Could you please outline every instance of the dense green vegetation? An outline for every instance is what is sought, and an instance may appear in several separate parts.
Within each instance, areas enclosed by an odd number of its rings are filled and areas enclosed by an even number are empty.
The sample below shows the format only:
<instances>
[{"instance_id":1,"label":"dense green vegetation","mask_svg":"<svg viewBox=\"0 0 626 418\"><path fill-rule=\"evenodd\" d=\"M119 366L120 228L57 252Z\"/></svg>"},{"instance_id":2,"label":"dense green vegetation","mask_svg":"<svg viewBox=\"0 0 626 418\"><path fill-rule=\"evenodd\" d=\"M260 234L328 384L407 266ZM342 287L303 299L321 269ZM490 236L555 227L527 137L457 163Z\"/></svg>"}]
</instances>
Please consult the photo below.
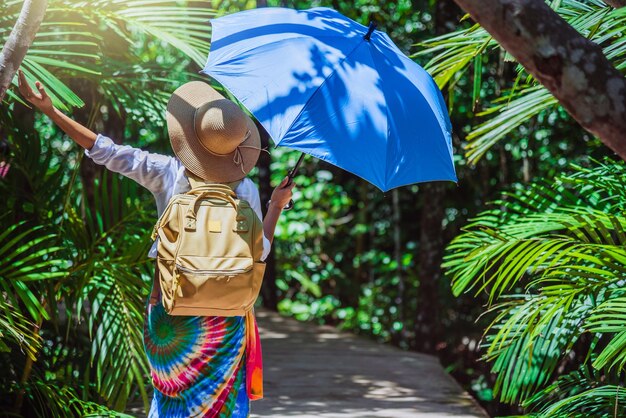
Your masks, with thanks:
<instances>
[{"instance_id":1,"label":"dense green vegetation","mask_svg":"<svg viewBox=\"0 0 626 418\"><path fill-rule=\"evenodd\" d=\"M600 417L613 406L617 417L626 412L620 390L625 362L624 275L626 268L624 197L623 183L626 173L624 164L608 160L602 164L595 162L586 167L574 166L570 173L558 176L553 184L541 179L510 191L471 221L448 247L445 264L452 277L453 292L458 295L465 291L487 294L493 321L487 328L484 357L493 364L492 370L496 375L495 390L503 402L539 407L540 416L570 416L571 412ZM566 397L561 404L552 402L560 397ZM560 376L553 382L556 369Z\"/></svg>"},{"instance_id":2,"label":"dense green vegetation","mask_svg":"<svg viewBox=\"0 0 626 418\"><path fill-rule=\"evenodd\" d=\"M366 25L372 19L432 74L446 96L454 129L454 144L459 184L415 184L384 194L360 178L308 157L297 177L296 209L285 214L277 230L273 254L276 272L266 277L263 303L299 319L330 323L403 348L436 353L450 372L494 414L537 414L541 416L620 416L626 413L623 372L626 361L625 240L625 164L608 158L611 152L575 123L544 88L540 86L480 27L471 23L451 1L264 1L215 1L210 11L205 1L105 1L51 0L47 16L22 67L29 78L43 81L57 105L84 124L121 142L170 154L164 119L165 102L176 86L197 76L209 50L210 30L206 22L212 15L265 5L294 7L329 6ZM78 416L108 409L122 411L129 402L149 402L149 380L142 342L143 311L153 267L147 258L149 231L156 215L151 194L129 181L101 170L41 115L25 107L11 90L0 112L2 160L12 165L0 184L5 207L0 216L0 366L0 410L9 411L21 404L21 416ZM549 2L579 32L601 45L616 68L625 71L625 13L596 0ZM275 185L295 162L299 153L271 146L271 161L263 160L254 172L263 187L267 168ZM0 5L0 38L9 34L22 2L9 0Z\"/></svg>"}]
</instances>

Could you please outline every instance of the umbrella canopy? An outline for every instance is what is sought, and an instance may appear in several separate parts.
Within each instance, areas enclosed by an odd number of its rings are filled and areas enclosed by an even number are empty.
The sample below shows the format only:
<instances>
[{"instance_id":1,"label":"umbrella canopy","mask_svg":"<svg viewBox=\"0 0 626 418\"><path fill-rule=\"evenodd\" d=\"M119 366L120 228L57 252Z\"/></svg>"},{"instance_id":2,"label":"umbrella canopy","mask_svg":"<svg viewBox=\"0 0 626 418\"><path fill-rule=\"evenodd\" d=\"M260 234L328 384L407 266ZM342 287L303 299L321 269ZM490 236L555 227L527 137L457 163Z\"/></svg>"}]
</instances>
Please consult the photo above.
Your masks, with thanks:
<instances>
[{"instance_id":1,"label":"umbrella canopy","mask_svg":"<svg viewBox=\"0 0 626 418\"><path fill-rule=\"evenodd\" d=\"M385 33L363 26L329 8L298 10L283 8L259 8L212 19L212 38L209 59L203 72L213 77L231 92L262 124L276 144L301 151L333 164L364 178L384 191L407 184L439 180L457 181L452 160L451 125L441 92L429 74L401 52Z\"/></svg>"}]
</instances>

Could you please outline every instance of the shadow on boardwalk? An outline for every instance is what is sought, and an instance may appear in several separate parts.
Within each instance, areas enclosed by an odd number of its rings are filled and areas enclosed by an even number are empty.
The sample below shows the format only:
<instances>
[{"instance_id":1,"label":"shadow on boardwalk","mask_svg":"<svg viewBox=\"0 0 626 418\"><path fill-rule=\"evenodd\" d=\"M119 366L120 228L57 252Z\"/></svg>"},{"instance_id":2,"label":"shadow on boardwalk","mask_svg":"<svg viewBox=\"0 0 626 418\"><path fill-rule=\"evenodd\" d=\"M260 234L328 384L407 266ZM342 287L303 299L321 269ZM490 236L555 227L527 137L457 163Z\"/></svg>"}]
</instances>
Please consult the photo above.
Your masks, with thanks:
<instances>
[{"instance_id":1,"label":"shadow on boardwalk","mask_svg":"<svg viewBox=\"0 0 626 418\"><path fill-rule=\"evenodd\" d=\"M394 347L379 344L366 338L338 331L331 327L299 322L265 310L257 310L257 318L262 343L264 367L264 399L251 403L251 418L269 417L328 418L430 418L439 417L462 418L488 417L476 403L443 369L436 358L428 355L403 351ZM141 405L129 406L128 412L138 417L145 417Z\"/></svg>"},{"instance_id":2,"label":"shadow on boardwalk","mask_svg":"<svg viewBox=\"0 0 626 418\"><path fill-rule=\"evenodd\" d=\"M252 403L252 417L334 417L339 418L356 417L360 418L375 417L403 418L408 417L448 417L463 418L487 416L475 402L443 369L436 358L428 355L408 352L347 333L338 332L332 327L301 323L265 310L258 310L257 317L262 343L264 362L264 399Z\"/></svg>"}]
</instances>

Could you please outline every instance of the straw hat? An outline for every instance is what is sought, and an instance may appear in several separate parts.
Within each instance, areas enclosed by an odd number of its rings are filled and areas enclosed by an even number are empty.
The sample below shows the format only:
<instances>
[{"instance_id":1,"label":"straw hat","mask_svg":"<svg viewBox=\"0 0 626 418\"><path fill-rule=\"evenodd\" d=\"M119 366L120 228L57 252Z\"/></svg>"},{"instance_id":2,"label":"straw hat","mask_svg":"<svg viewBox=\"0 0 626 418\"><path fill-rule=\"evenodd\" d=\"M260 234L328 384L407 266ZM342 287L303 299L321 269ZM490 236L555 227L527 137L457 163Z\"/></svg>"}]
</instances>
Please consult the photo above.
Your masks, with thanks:
<instances>
[{"instance_id":1,"label":"straw hat","mask_svg":"<svg viewBox=\"0 0 626 418\"><path fill-rule=\"evenodd\" d=\"M204 180L223 183L241 180L256 165L260 152L260 137L256 124L237 105L220 94L208 84L200 81L194 81L185 84L177 89L172 95L168 103L166 117L171 144L175 155L190 172Z\"/></svg>"}]
</instances>

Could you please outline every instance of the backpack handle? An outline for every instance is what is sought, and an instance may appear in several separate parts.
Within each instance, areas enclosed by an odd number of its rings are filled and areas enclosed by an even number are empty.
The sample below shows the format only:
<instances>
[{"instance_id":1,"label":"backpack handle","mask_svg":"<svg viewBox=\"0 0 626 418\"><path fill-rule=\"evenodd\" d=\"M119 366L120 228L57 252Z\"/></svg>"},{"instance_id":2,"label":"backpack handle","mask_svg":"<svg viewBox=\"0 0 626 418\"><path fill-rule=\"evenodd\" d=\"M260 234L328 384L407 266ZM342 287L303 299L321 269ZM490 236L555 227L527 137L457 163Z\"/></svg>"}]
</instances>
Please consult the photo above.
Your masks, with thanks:
<instances>
[{"instance_id":1,"label":"backpack handle","mask_svg":"<svg viewBox=\"0 0 626 418\"><path fill-rule=\"evenodd\" d=\"M203 191L195 198L193 202L189 207L185 216L185 220L191 219L195 220L196 216L196 208L199 203L200 199L207 197L211 197L219 199L227 202L231 204L236 211L238 206L233 197L226 193L219 191L210 190L212 191Z\"/></svg>"},{"instance_id":2,"label":"backpack handle","mask_svg":"<svg viewBox=\"0 0 626 418\"><path fill-rule=\"evenodd\" d=\"M226 192L230 194L236 195L235 189L242 183L243 179L225 183L218 183L204 180L198 177L186 169L185 173L191 187L189 194L195 194L200 191L216 189Z\"/></svg>"},{"instance_id":3,"label":"backpack handle","mask_svg":"<svg viewBox=\"0 0 626 418\"><path fill-rule=\"evenodd\" d=\"M194 188L186 193L193 195L205 192L214 191L217 193L222 193L227 194L235 198L236 194L229 186L221 184L213 184L209 185L202 185Z\"/></svg>"}]
</instances>

